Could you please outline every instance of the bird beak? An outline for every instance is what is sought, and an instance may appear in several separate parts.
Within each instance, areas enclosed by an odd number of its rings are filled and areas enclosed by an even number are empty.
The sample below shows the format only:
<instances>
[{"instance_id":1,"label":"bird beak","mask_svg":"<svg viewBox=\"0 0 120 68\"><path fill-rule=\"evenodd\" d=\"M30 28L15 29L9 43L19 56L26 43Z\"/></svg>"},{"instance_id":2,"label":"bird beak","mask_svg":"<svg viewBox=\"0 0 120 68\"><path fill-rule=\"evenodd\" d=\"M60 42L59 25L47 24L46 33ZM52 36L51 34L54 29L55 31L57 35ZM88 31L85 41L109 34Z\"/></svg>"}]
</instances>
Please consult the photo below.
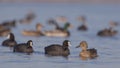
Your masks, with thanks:
<instances>
[{"instance_id":1,"label":"bird beak","mask_svg":"<svg viewBox=\"0 0 120 68\"><path fill-rule=\"evenodd\" d=\"M30 42L30 46L33 46L33 42Z\"/></svg>"},{"instance_id":2,"label":"bird beak","mask_svg":"<svg viewBox=\"0 0 120 68\"><path fill-rule=\"evenodd\" d=\"M72 46L70 42L67 43L69 44L67 45Z\"/></svg>"},{"instance_id":3,"label":"bird beak","mask_svg":"<svg viewBox=\"0 0 120 68\"><path fill-rule=\"evenodd\" d=\"M8 34L7 39L11 38L10 37L10 34Z\"/></svg>"}]
</instances>

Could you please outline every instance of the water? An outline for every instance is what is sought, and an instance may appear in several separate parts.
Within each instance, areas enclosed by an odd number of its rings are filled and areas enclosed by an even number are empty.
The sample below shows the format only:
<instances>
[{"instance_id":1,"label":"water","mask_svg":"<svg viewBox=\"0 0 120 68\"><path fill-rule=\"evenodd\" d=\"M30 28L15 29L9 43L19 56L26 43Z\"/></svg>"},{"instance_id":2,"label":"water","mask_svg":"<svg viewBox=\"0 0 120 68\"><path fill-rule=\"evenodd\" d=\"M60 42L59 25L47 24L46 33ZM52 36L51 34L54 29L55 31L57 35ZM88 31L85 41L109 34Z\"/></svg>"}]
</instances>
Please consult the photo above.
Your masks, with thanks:
<instances>
[{"instance_id":1,"label":"water","mask_svg":"<svg viewBox=\"0 0 120 68\"><path fill-rule=\"evenodd\" d=\"M34 47L35 52L31 55L29 55L18 53L14 53L13 54L12 49L5 47L0 46L0 68L9 68L7 67L14 68L34 68L34 67L38 68L42 67L43 68L53 68L51 67L58 68L93 68L91 67L98 68L118 68L120 65L120 36L119 32L116 36L112 37L101 38L96 35L98 31L106 27L110 27L109 26L108 24L111 20L120 22L120 13L119 15L120 10L119 5L106 5L98 4L100 5L78 4L18 4L5 4L1 3L0 6L0 22L7 20L11 20L16 19L18 20L24 17L24 15L28 13L30 10L34 11L37 16L37 17L32 23L28 25L24 24L17 24L17 27L12 29L12 31L15 35L15 37L18 43L20 43L28 41L30 39L32 39L34 44L33 49ZM43 24L45 27L44 26L43 30L48 30L54 28L53 26L48 26L50 25L46 24L46 20L50 18L54 18L58 16L61 15L68 17L69 22L73 25L73 28L70 29L71 35L70 37L66 38L46 37L26 37L21 35L21 31L24 29L31 30L29 29L35 30L35 24L39 22ZM70 47L71 55L67 57L69 58L57 57L46 57L44 54L44 47L51 44L55 43L62 44L63 40L65 40L66 39L70 39L72 46ZM87 41L88 43L89 48L93 48L93 47L97 49L99 57L95 59L85 61L80 59L79 54L79 53L81 49L76 49L75 46L77 46L83 40ZM87 23L89 30L86 32L81 32L76 30L77 28L80 24L76 19L79 15L85 15L87 18ZM7 38L4 37L1 37L0 39L0 43ZM119 26L115 28L115 29L119 31L120 27Z\"/></svg>"}]
</instances>

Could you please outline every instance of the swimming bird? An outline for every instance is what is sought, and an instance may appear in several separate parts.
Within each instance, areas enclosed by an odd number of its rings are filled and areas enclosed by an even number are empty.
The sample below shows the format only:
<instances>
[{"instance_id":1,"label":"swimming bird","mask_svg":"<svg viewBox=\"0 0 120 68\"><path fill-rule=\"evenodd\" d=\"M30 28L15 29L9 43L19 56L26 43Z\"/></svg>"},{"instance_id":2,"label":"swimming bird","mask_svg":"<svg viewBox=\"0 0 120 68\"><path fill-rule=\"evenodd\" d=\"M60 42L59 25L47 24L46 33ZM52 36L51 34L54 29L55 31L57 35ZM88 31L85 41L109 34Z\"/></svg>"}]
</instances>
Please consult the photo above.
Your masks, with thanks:
<instances>
[{"instance_id":1,"label":"swimming bird","mask_svg":"<svg viewBox=\"0 0 120 68\"><path fill-rule=\"evenodd\" d=\"M48 46L44 48L45 52L45 54L52 56L66 56L70 55L70 51L68 47L71 45L69 40L64 40L62 45L58 44L53 44Z\"/></svg>"},{"instance_id":2,"label":"swimming bird","mask_svg":"<svg viewBox=\"0 0 120 68\"><path fill-rule=\"evenodd\" d=\"M27 13L29 14L26 14L25 18L19 20L19 22L22 24L26 24L24 23L29 24L35 19L36 16L35 13L34 14L31 10L30 12Z\"/></svg>"},{"instance_id":3,"label":"swimming bird","mask_svg":"<svg viewBox=\"0 0 120 68\"><path fill-rule=\"evenodd\" d=\"M77 19L82 22L82 25L78 27L78 30L85 31L89 30L88 29L87 25L86 24L86 17L84 16L82 16Z\"/></svg>"},{"instance_id":4,"label":"swimming bird","mask_svg":"<svg viewBox=\"0 0 120 68\"><path fill-rule=\"evenodd\" d=\"M1 23L0 26L0 31L5 29L5 28Z\"/></svg>"},{"instance_id":5,"label":"swimming bird","mask_svg":"<svg viewBox=\"0 0 120 68\"><path fill-rule=\"evenodd\" d=\"M7 28L16 27L17 20L16 22L16 20L11 20L13 21L5 21L1 23L1 25Z\"/></svg>"},{"instance_id":6,"label":"swimming bird","mask_svg":"<svg viewBox=\"0 0 120 68\"><path fill-rule=\"evenodd\" d=\"M88 45L86 41L83 41L79 44L81 45L79 45L75 48L81 47L82 49L82 50L79 55L80 57L88 59L86 58L88 58L92 59L97 57L98 55L97 54L97 50L94 48L90 49L86 49L88 48Z\"/></svg>"},{"instance_id":7,"label":"swimming bird","mask_svg":"<svg viewBox=\"0 0 120 68\"><path fill-rule=\"evenodd\" d=\"M36 31L30 30L26 30L22 31L22 35L29 36L43 36L43 34L41 30L43 26L39 23L37 23L36 26Z\"/></svg>"},{"instance_id":8,"label":"swimming bird","mask_svg":"<svg viewBox=\"0 0 120 68\"><path fill-rule=\"evenodd\" d=\"M15 46L17 43L15 40L15 37L13 33L11 33L8 35L8 39L7 39L2 42L2 46L6 46L11 47Z\"/></svg>"},{"instance_id":9,"label":"swimming bird","mask_svg":"<svg viewBox=\"0 0 120 68\"><path fill-rule=\"evenodd\" d=\"M4 26L0 24L0 37L7 36L11 31L11 29Z\"/></svg>"},{"instance_id":10,"label":"swimming bird","mask_svg":"<svg viewBox=\"0 0 120 68\"><path fill-rule=\"evenodd\" d=\"M104 28L106 29L101 30L96 34L99 36L103 36L103 37L107 36L111 37L109 36L113 36L117 34L118 32L119 31L112 29L116 26L117 26L112 20L110 23L110 27L108 28Z\"/></svg>"},{"instance_id":11,"label":"swimming bird","mask_svg":"<svg viewBox=\"0 0 120 68\"><path fill-rule=\"evenodd\" d=\"M112 30L110 27L109 29L105 29L98 32L97 35L100 36L113 36L117 34L119 32L115 30Z\"/></svg>"},{"instance_id":12,"label":"swimming bird","mask_svg":"<svg viewBox=\"0 0 120 68\"><path fill-rule=\"evenodd\" d=\"M33 43L32 40L28 40L27 43L21 43L14 46L13 52L17 52L26 53L33 53L34 51L32 45L33 47Z\"/></svg>"},{"instance_id":13,"label":"swimming bird","mask_svg":"<svg viewBox=\"0 0 120 68\"><path fill-rule=\"evenodd\" d=\"M44 31L44 35L46 36L53 37L66 37L70 36L70 32L68 30L69 27L71 27L70 23L65 23L64 27L56 30L46 31Z\"/></svg>"},{"instance_id":14,"label":"swimming bird","mask_svg":"<svg viewBox=\"0 0 120 68\"><path fill-rule=\"evenodd\" d=\"M3 37L8 35L11 31L9 28L4 28L6 29L0 30L0 36Z\"/></svg>"},{"instance_id":15,"label":"swimming bird","mask_svg":"<svg viewBox=\"0 0 120 68\"><path fill-rule=\"evenodd\" d=\"M33 11L32 11L28 12L28 14L26 16L27 21L28 20L32 20L35 19L36 15Z\"/></svg>"}]
</instances>

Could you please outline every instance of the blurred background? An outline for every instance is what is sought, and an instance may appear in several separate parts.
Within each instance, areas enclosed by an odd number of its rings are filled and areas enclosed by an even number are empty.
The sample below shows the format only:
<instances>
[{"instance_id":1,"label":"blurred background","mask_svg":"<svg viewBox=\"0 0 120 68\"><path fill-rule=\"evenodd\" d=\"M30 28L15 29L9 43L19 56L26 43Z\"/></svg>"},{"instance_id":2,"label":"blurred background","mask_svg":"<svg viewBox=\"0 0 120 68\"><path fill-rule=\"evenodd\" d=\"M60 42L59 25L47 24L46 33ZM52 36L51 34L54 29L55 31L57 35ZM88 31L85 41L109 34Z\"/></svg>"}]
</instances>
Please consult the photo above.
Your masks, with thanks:
<instances>
[{"instance_id":1,"label":"blurred background","mask_svg":"<svg viewBox=\"0 0 120 68\"><path fill-rule=\"evenodd\" d=\"M37 3L120 3L120 0L0 0L0 2L4 2L11 3L9 2L14 3L12 2L16 3L20 3L18 2L22 3L26 2L27 4L27 2L31 3L29 2L34 3L32 2Z\"/></svg>"},{"instance_id":2,"label":"blurred background","mask_svg":"<svg viewBox=\"0 0 120 68\"><path fill-rule=\"evenodd\" d=\"M77 67L86 68L93 68L91 67L98 68L116 68L120 67L120 6L120 0L0 0L0 45L1 43L0 50L0 67L3 68L9 68L7 67L16 68L34 68L34 67L38 68L42 67L47 68L54 68L52 67L59 68L79 68ZM14 33L15 39L17 43L25 43L29 40L33 40L33 48L35 52L30 55L28 55L21 53L13 53L13 48L9 47L3 47L2 42L8 38L5 37L10 33ZM65 39L71 41L71 47L69 47L70 51L70 55L66 58L60 56L56 57L48 57L44 55L44 47L45 47L51 44L62 44ZM79 55L80 51L81 53L81 48L74 48L82 41L86 41L88 44L88 48L96 48L99 56L97 58L93 59L81 59Z\"/></svg>"}]
</instances>

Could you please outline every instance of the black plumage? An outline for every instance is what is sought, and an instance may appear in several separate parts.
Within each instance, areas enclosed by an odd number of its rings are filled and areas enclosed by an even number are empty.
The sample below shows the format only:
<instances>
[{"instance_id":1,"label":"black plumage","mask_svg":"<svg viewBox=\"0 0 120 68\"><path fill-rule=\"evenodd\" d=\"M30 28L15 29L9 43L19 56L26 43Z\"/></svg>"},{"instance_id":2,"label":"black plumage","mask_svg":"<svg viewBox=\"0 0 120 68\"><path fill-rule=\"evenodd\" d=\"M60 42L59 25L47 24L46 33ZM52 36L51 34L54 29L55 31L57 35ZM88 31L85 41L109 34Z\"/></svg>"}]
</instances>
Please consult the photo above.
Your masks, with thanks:
<instances>
[{"instance_id":1,"label":"black plumage","mask_svg":"<svg viewBox=\"0 0 120 68\"><path fill-rule=\"evenodd\" d=\"M14 46L13 52L17 52L26 53L30 53L34 52L33 47L32 49L32 44L33 44L32 40L30 40L26 43L21 43Z\"/></svg>"},{"instance_id":2,"label":"black plumage","mask_svg":"<svg viewBox=\"0 0 120 68\"><path fill-rule=\"evenodd\" d=\"M2 46L6 46L11 47L15 46L17 43L15 40L14 34L12 33L11 32L8 36L8 39L7 39L2 42Z\"/></svg>"},{"instance_id":3,"label":"black plumage","mask_svg":"<svg viewBox=\"0 0 120 68\"><path fill-rule=\"evenodd\" d=\"M63 45L57 44L53 44L49 46L45 47L45 54L47 54L53 56L68 56L70 53L70 51L68 47L69 47L70 43L68 40L65 40L63 43Z\"/></svg>"}]
</instances>

